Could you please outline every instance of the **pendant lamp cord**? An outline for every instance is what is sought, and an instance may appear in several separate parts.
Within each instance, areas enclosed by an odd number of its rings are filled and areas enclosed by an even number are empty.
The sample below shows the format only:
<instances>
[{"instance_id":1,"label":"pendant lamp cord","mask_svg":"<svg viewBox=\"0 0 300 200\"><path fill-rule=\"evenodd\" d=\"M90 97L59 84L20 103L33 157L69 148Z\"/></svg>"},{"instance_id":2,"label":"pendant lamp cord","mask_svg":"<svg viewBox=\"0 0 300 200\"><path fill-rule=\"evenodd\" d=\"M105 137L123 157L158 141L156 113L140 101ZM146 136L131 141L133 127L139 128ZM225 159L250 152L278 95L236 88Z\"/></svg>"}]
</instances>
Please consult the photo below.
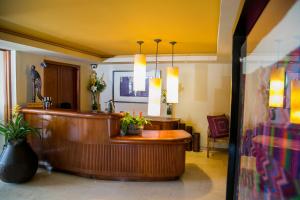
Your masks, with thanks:
<instances>
[{"instance_id":1,"label":"pendant lamp cord","mask_svg":"<svg viewBox=\"0 0 300 200\"><path fill-rule=\"evenodd\" d=\"M141 43L139 49L140 47L139 52L141 55Z\"/></svg>"},{"instance_id":2,"label":"pendant lamp cord","mask_svg":"<svg viewBox=\"0 0 300 200\"><path fill-rule=\"evenodd\" d=\"M145 41L137 41L137 42L139 45L139 54L141 54L141 47L144 42Z\"/></svg>"},{"instance_id":3,"label":"pendant lamp cord","mask_svg":"<svg viewBox=\"0 0 300 200\"><path fill-rule=\"evenodd\" d=\"M278 44L277 49L277 57L276 68L280 67L279 66L279 64L280 60L279 62L280 57L279 59L280 55L280 45L281 41L280 40L276 40L277 44Z\"/></svg>"},{"instance_id":4,"label":"pendant lamp cord","mask_svg":"<svg viewBox=\"0 0 300 200\"><path fill-rule=\"evenodd\" d=\"M171 41L170 43L172 46L172 67L174 67L174 45L178 42L174 41Z\"/></svg>"},{"instance_id":5,"label":"pendant lamp cord","mask_svg":"<svg viewBox=\"0 0 300 200\"><path fill-rule=\"evenodd\" d=\"M173 62L174 64L173 56L174 58L174 45L172 45L172 67L174 67Z\"/></svg>"},{"instance_id":6,"label":"pendant lamp cord","mask_svg":"<svg viewBox=\"0 0 300 200\"><path fill-rule=\"evenodd\" d=\"M162 40L158 39L153 40L157 43L156 48L156 61L155 74L155 78L157 78L157 69L158 61L157 63L158 57L158 46L159 42L162 42L160 41Z\"/></svg>"}]
</instances>

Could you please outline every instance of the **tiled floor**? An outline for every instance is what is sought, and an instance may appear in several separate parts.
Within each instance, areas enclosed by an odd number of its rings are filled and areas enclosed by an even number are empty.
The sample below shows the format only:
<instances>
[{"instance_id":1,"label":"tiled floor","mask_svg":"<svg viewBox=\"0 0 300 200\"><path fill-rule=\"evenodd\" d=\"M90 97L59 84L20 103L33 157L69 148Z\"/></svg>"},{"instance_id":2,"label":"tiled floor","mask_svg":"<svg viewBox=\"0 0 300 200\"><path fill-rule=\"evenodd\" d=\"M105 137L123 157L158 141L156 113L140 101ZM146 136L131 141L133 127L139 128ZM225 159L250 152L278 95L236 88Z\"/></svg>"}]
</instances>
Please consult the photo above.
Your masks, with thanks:
<instances>
[{"instance_id":1,"label":"tiled floor","mask_svg":"<svg viewBox=\"0 0 300 200\"><path fill-rule=\"evenodd\" d=\"M86 200L161 200L205 200L221 200L225 199L227 164L227 156L226 152L217 152L207 160L205 152L199 153L187 153L186 171L180 180L176 181L162 182L133 182L111 181L94 180L61 173L54 172L50 174L43 170L39 170L33 180L28 183L19 185L4 183L0 181L0 200Z\"/></svg>"}]
</instances>

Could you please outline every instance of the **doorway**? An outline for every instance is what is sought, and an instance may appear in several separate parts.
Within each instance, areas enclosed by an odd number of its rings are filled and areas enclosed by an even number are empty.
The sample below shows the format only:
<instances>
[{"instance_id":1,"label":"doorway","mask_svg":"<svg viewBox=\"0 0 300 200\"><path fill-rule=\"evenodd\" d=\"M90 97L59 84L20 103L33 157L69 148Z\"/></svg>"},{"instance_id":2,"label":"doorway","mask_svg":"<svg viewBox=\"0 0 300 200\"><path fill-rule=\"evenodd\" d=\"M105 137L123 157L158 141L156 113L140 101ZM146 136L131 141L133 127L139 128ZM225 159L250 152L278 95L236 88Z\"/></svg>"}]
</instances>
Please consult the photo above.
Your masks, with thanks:
<instances>
[{"instance_id":1,"label":"doorway","mask_svg":"<svg viewBox=\"0 0 300 200\"><path fill-rule=\"evenodd\" d=\"M57 62L46 60L46 66L44 70L44 96L52 98L53 107L56 108L66 109L73 110L79 110L80 106L80 66L64 63Z\"/></svg>"}]
</instances>

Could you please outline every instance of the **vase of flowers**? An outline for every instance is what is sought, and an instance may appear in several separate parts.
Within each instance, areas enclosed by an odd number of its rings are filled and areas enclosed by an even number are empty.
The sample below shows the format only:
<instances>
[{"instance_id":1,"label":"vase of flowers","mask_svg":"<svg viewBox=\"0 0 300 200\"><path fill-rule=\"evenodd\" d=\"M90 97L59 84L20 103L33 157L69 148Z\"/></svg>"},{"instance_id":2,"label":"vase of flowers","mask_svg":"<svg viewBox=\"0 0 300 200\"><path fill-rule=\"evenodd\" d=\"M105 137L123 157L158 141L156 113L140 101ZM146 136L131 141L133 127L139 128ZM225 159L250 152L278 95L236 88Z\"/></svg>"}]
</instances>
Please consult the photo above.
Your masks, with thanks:
<instances>
[{"instance_id":1,"label":"vase of flowers","mask_svg":"<svg viewBox=\"0 0 300 200\"><path fill-rule=\"evenodd\" d=\"M106 84L103 78L103 73L102 75L99 79L97 76L97 73L93 70L89 80L88 86L88 90L91 92L92 96L92 110L93 112L97 112L101 107L99 103L98 102L99 96L101 92L103 92L106 87Z\"/></svg>"},{"instance_id":2,"label":"vase of flowers","mask_svg":"<svg viewBox=\"0 0 300 200\"><path fill-rule=\"evenodd\" d=\"M14 183L20 183L25 182L31 179L35 174L37 170L38 166L38 158L36 154L27 142L27 136L31 134L35 135L39 135L38 129L32 127L24 120L23 115L19 112L21 107L17 106L14 109L12 118L9 122L5 123L0 123L0 134L5 137L5 144L2 152L0 156L0 179L5 182Z\"/></svg>"},{"instance_id":3,"label":"vase of flowers","mask_svg":"<svg viewBox=\"0 0 300 200\"><path fill-rule=\"evenodd\" d=\"M173 111L173 107L171 103L167 103L167 92L164 88L162 91L162 99L161 97L162 101L162 104L164 104L164 109L163 109L166 114L167 117L172 116Z\"/></svg>"},{"instance_id":4,"label":"vase of flowers","mask_svg":"<svg viewBox=\"0 0 300 200\"><path fill-rule=\"evenodd\" d=\"M121 135L138 135L142 134L142 131L144 127L144 125L149 124L150 122L142 116L142 112L140 112L139 116L135 116L134 112L133 115L130 115L130 113L126 112L121 120Z\"/></svg>"}]
</instances>

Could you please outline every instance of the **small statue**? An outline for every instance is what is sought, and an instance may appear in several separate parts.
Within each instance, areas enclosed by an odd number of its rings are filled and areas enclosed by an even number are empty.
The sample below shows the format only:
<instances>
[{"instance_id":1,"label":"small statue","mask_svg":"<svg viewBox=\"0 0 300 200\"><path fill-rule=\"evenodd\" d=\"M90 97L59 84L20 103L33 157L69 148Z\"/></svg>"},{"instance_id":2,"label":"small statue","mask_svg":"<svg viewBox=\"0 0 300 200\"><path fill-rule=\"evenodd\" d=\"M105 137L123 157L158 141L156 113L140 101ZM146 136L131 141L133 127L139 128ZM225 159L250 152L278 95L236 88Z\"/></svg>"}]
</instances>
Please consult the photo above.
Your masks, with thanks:
<instances>
[{"instance_id":1,"label":"small statue","mask_svg":"<svg viewBox=\"0 0 300 200\"><path fill-rule=\"evenodd\" d=\"M38 97L42 102L43 100L43 96L41 94L41 89L42 85L41 78L39 74L35 69L35 67L33 64L31 67L32 89L32 102L36 102L36 96L38 96Z\"/></svg>"}]
</instances>

